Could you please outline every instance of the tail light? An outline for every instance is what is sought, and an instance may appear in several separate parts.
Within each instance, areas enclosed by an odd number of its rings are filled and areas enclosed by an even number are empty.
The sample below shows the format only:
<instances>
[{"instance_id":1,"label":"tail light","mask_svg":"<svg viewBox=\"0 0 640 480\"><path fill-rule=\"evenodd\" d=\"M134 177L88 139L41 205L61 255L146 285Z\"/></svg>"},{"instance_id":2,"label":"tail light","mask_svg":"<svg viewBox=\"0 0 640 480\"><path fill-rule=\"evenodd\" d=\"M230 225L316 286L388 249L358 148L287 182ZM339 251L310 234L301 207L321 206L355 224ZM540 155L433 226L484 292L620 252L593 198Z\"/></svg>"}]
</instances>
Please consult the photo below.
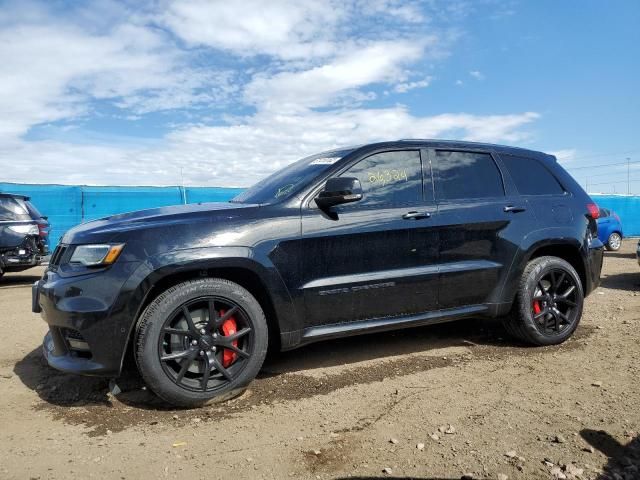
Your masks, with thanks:
<instances>
[{"instance_id":1,"label":"tail light","mask_svg":"<svg viewBox=\"0 0 640 480\"><path fill-rule=\"evenodd\" d=\"M619 222L621 222L620 217L616 214L614 213L613 215L615 219Z\"/></svg>"},{"instance_id":2,"label":"tail light","mask_svg":"<svg viewBox=\"0 0 640 480\"><path fill-rule=\"evenodd\" d=\"M599 209L597 205L593 203L589 203L586 207L587 207L588 216L589 216L594 220L599 218L600 214L600 213Z\"/></svg>"},{"instance_id":3,"label":"tail light","mask_svg":"<svg viewBox=\"0 0 640 480\"><path fill-rule=\"evenodd\" d=\"M47 236L49 233L49 225L44 223L38 223L39 236L43 238Z\"/></svg>"}]
</instances>

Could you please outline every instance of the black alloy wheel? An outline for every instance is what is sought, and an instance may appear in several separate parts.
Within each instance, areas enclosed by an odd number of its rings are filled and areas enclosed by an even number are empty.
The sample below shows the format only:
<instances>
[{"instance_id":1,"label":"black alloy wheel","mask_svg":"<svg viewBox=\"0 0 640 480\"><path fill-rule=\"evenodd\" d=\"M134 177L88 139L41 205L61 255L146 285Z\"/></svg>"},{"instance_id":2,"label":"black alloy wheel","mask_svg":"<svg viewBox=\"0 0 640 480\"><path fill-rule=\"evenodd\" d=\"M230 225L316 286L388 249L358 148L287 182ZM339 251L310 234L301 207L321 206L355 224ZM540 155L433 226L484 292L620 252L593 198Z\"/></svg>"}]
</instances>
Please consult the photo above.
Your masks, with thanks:
<instances>
[{"instance_id":1,"label":"black alloy wheel","mask_svg":"<svg viewBox=\"0 0 640 480\"><path fill-rule=\"evenodd\" d=\"M251 355L253 338L250 323L245 312L233 301L212 296L208 296L189 301L182 305L166 320L159 338L158 353L165 372L170 379L179 386L188 390L215 391L236 378ZM232 333L227 334L222 328L228 322L233 322Z\"/></svg>"},{"instance_id":2,"label":"black alloy wheel","mask_svg":"<svg viewBox=\"0 0 640 480\"><path fill-rule=\"evenodd\" d=\"M268 330L266 318L260 304L252 294L240 285L225 279L215 278L201 278L183 282L169 288L156 297L147 307L140 317L137 328L135 348L135 358L139 371L150 390L172 405L184 407L196 407L207 403L224 401L241 394L258 373L265 359L268 343Z\"/></svg>"},{"instance_id":3,"label":"black alloy wheel","mask_svg":"<svg viewBox=\"0 0 640 480\"><path fill-rule=\"evenodd\" d=\"M505 328L510 335L531 345L541 346L558 344L564 342L573 334L581 319L584 300L583 288L580 277L573 266L565 260L554 256L544 256L533 259L529 262L521 275L516 294L511 310L502 320Z\"/></svg>"},{"instance_id":4,"label":"black alloy wheel","mask_svg":"<svg viewBox=\"0 0 640 480\"><path fill-rule=\"evenodd\" d=\"M553 269L545 273L538 281L532 303L533 319L537 328L543 335L554 336L571 326L576 321L578 313L577 306L577 286L572 276L562 269Z\"/></svg>"}]
</instances>

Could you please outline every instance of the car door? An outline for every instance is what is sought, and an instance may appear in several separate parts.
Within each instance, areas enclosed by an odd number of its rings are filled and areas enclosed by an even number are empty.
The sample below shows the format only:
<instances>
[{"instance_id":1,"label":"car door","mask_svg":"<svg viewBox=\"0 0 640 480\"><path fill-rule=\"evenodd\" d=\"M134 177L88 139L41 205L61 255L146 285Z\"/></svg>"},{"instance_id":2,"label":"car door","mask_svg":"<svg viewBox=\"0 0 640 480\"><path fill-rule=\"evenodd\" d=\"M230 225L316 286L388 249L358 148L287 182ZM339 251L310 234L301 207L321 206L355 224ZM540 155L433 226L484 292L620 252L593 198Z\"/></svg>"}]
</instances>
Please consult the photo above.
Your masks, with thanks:
<instances>
[{"instance_id":1,"label":"car door","mask_svg":"<svg viewBox=\"0 0 640 480\"><path fill-rule=\"evenodd\" d=\"M312 326L415 313L436 308L437 302L437 232L424 227L435 213L435 205L431 196L425 199L421 153L418 148L376 152L359 159L336 175L359 178L363 189L363 200L333 208L338 217L334 220L322 213L311 199L302 207L302 249L301 270L306 326ZM419 228L423 229L423 248L417 249L413 234ZM432 191L429 174L427 191Z\"/></svg>"},{"instance_id":2,"label":"car door","mask_svg":"<svg viewBox=\"0 0 640 480\"><path fill-rule=\"evenodd\" d=\"M494 296L500 289L501 284L522 239L531 225L527 223L531 214L527 209L527 203L514 192L506 192L503 176L491 152L485 151L442 149L429 149L429 154L434 169L435 197L439 213L434 219L439 232L439 261L440 277L438 303L442 309L484 304L495 302Z\"/></svg>"},{"instance_id":3,"label":"car door","mask_svg":"<svg viewBox=\"0 0 640 480\"><path fill-rule=\"evenodd\" d=\"M574 221L573 213L574 209L571 204L572 197L565 188L546 166L539 159L508 153L500 153L499 160L505 166L510 178L521 197L526 200L532 213L535 217L540 228L556 227L565 228Z\"/></svg>"}]
</instances>

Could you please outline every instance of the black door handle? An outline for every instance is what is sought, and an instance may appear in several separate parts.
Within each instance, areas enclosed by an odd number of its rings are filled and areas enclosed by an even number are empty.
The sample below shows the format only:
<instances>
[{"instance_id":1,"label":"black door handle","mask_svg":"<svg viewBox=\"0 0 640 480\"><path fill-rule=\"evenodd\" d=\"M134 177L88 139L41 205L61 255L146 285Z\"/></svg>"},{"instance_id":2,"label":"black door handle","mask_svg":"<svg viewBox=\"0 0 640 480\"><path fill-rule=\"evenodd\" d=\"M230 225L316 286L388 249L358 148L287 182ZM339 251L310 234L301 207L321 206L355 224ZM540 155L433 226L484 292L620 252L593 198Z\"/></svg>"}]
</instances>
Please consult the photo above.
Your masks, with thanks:
<instances>
[{"instance_id":1,"label":"black door handle","mask_svg":"<svg viewBox=\"0 0 640 480\"><path fill-rule=\"evenodd\" d=\"M510 212L514 213L523 212L527 209L526 208L519 206L508 205L504 207L503 211L506 212Z\"/></svg>"},{"instance_id":2,"label":"black door handle","mask_svg":"<svg viewBox=\"0 0 640 480\"><path fill-rule=\"evenodd\" d=\"M412 219L417 220L421 219L430 218L432 213L426 212L411 211L401 216L403 219L407 220Z\"/></svg>"}]
</instances>

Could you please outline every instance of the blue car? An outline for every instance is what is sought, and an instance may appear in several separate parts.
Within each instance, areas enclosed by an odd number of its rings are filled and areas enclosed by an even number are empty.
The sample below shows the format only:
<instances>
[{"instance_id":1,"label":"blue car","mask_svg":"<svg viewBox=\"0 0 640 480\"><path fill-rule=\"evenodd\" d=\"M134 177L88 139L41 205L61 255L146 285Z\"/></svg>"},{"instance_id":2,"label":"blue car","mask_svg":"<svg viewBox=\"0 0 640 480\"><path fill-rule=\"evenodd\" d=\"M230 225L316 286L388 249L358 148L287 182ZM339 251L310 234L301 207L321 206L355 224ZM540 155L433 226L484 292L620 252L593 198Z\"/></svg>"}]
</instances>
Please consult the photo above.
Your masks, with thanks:
<instances>
[{"instance_id":1,"label":"blue car","mask_svg":"<svg viewBox=\"0 0 640 480\"><path fill-rule=\"evenodd\" d=\"M598 236L600 240L605 246L607 250L616 251L620 249L622 243L623 233L622 224L619 216L614 212L605 208L600 208L599 210L600 214L597 220L598 228Z\"/></svg>"}]
</instances>

